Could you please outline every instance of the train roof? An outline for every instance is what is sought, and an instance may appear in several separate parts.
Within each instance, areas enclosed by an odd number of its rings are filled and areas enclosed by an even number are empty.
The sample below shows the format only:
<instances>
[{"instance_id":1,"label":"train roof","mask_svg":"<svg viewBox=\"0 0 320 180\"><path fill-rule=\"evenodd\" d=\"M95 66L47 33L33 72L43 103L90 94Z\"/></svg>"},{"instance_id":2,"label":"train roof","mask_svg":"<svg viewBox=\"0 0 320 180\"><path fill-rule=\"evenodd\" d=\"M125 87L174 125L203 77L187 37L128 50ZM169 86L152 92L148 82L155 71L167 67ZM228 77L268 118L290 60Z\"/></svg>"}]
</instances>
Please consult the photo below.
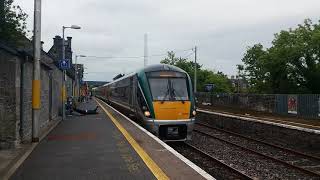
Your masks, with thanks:
<instances>
[{"instance_id":1,"label":"train roof","mask_svg":"<svg viewBox=\"0 0 320 180\"><path fill-rule=\"evenodd\" d=\"M154 64L156 65L151 65L146 67L140 70L146 72L161 71L174 71L179 72L186 73L185 71L175 66L166 64Z\"/></svg>"},{"instance_id":2,"label":"train roof","mask_svg":"<svg viewBox=\"0 0 320 180\"><path fill-rule=\"evenodd\" d=\"M106 86L113 83L121 80L131 76L137 73L141 72L145 72L145 73L149 72L160 71L174 71L183 73L187 73L185 71L178 67L172 65L164 64L157 64L153 65L150 65L141 69L136 72L131 73L120 78L108 83L107 83L102 86Z\"/></svg>"}]
</instances>

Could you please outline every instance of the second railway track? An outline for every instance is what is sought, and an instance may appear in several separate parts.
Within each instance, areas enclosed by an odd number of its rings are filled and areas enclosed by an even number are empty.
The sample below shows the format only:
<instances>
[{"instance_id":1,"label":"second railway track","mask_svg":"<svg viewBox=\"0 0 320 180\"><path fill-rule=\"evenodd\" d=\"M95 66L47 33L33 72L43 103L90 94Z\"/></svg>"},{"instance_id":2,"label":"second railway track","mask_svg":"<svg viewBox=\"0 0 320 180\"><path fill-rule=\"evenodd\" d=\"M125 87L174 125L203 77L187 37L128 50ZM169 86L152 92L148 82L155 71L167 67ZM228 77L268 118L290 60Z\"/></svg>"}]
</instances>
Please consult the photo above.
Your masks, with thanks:
<instances>
[{"instance_id":1,"label":"second railway track","mask_svg":"<svg viewBox=\"0 0 320 180\"><path fill-rule=\"evenodd\" d=\"M287 167L303 173L307 175L308 177L316 179L320 179L320 172L319 174L320 166L320 158L309 155L289 149L274 145L261 141L246 137L239 134L227 131L212 127L206 124L201 123L197 123L197 125L194 132L217 140L230 145L241 149L248 152L265 158L281 164Z\"/></svg>"},{"instance_id":2,"label":"second railway track","mask_svg":"<svg viewBox=\"0 0 320 180\"><path fill-rule=\"evenodd\" d=\"M213 175L215 178L220 179L228 179L232 180L234 179L245 180L249 180L256 179L249 176L244 172L238 170L218 159L214 157L202 150L188 143L171 143L170 146L172 147L180 153L185 156L192 161L202 168L206 170L209 174Z\"/></svg>"}]
</instances>

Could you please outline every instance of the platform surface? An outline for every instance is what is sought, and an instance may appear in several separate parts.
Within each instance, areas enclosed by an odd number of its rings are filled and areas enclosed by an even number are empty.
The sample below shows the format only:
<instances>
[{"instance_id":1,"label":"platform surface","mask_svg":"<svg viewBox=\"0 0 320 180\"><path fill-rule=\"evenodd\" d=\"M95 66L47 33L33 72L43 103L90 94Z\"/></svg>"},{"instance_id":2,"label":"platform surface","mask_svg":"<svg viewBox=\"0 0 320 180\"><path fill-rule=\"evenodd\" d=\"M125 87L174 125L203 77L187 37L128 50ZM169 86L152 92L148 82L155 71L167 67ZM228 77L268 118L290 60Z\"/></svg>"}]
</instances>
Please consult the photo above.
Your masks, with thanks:
<instances>
[{"instance_id":1,"label":"platform surface","mask_svg":"<svg viewBox=\"0 0 320 180\"><path fill-rule=\"evenodd\" d=\"M314 132L320 132L320 121L316 119L305 119L301 118L284 116L259 112L255 112L251 111L249 112L242 110L242 111L229 108L212 107L206 106L202 106L197 109L197 111L207 113L216 113L228 115L254 119L259 120L262 122L270 123L274 123L274 125L280 124L281 125L291 127L289 126L297 127L301 130L314 130Z\"/></svg>"},{"instance_id":2,"label":"platform surface","mask_svg":"<svg viewBox=\"0 0 320 180\"><path fill-rule=\"evenodd\" d=\"M77 116L68 117L55 128L36 148L26 160L13 175L10 179L42 179L75 179L79 180L84 179L155 179L155 177L135 151L126 140L121 133L104 113L99 108L99 114L95 115ZM94 108L97 104L93 101L82 104L82 108Z\"/></svg>"},{"instance_id":3,"label":"platform surface","mask_svg":"<svg viewBox=\"0 0 320 180\"><path fill-rule=\"evenodd\" d=\"M99 114L82 116L74 115L61 122L35 149L31 154L15 172L11 177L12 180L23 179L30 179L34 180L39 179L75 179L79 180L86 179L166 179L215 179L176 152L170 147L126 117L122 115L110 106L100 100L94 99L87 103L82 103L78 108L85 109L92 109L99 105L98 110Z\"/></svg>"}]
</instances>

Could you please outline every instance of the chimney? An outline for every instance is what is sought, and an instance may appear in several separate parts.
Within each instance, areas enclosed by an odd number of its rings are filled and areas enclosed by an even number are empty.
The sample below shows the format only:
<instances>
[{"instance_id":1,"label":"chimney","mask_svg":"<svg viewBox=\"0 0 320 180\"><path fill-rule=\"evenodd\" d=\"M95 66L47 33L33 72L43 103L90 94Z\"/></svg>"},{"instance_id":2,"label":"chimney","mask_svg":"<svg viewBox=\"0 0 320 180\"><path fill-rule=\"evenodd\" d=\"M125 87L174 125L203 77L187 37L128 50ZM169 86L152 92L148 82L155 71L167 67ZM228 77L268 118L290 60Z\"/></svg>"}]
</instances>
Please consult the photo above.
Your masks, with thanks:
<instances>
[{"instance_id":1,"label":"chimney","mask_svg":"<svg viewBox=\"0 0 320 180\"><path fill-rule=\"evenodd\" d=\"M67 37L66 43L65 54L66 59L70 59L72 63L72 52L71 43L72 37Z\"/></svg>"},{"instance_id":2,"label":"chimney","mask_svg":"<svg viewBox=\"0 0 320 180\"><path fill-rule=\"evenodd\" d=\"M42 40L41 42L41 50L43 50L43 46L44 42Z\"/></svg>"},{"instance_id":3,"label":"chimney","mask_svg":"<svg viewBox=\"0 0 320 180\"><path fill-rule=\"evenodd\" d=\"M60 47L62 46L62 38L60 36L56 36L53 38L54 42L53 46Z\"/></svg>"},{"instance_id":4,"label":"chimney","mask_svg":"<svg viewBox=\"0 0 320 180\"><path fill-rule=\"evenodd\" d=\"M71 51L71 45L72 37L67 37L67 49L70 49Z\"/></svg>"}]
</instances>

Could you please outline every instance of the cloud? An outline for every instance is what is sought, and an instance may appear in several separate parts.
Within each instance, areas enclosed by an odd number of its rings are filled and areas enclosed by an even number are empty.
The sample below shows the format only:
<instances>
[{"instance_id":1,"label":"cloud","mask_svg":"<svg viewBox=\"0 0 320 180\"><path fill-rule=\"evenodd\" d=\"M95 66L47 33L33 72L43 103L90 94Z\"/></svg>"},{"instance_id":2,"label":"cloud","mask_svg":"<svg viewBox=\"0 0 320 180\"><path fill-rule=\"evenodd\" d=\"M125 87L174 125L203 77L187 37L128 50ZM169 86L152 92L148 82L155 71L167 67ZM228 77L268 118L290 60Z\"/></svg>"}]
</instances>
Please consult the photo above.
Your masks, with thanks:
<instances>
[{"instance_id":1,"label":"cloud","mask_svg":"<svg viewBox=\"0 0 320 180\"><path fill-rule=\"evenodd\" d=\"M67 30L66 34L73 37L73 51L77 54L100 56L142 56L144 47L143 42L143 36L146 31L149 35L149 54L163 54L170 50L177 50L190 49L197 44L199 53L199 62L207 68L218 70L230 75L236 73L236 64L241 63L241 59L247 47L260 42L265 45L269 46L274 34L282 29L287 29L295 26L306 18L317 20L320 1L316 0L309 0L305 1L297 0L226 0L222 1L216 0L163 0L159 1L153 0L67 0L56 0L54 1L42 1L42 38L45 42L45 46L47 50L51 47L54 35L61 34L61 26L75 24L82 26L82 30ZM91 58L84 58L80 61L88 67L85 79L96 80L111 80L117 73L130 72L143 66L143 59L107 59L103 61ZM33 4L28 0L17 1L30 16L28 20L28 27L32 31L33 19ZM163 57L159 56L149 57L149 63L159 63ZM177 56L187 56L190 52L180 52Z\"/></svg>"}]
</instances>

